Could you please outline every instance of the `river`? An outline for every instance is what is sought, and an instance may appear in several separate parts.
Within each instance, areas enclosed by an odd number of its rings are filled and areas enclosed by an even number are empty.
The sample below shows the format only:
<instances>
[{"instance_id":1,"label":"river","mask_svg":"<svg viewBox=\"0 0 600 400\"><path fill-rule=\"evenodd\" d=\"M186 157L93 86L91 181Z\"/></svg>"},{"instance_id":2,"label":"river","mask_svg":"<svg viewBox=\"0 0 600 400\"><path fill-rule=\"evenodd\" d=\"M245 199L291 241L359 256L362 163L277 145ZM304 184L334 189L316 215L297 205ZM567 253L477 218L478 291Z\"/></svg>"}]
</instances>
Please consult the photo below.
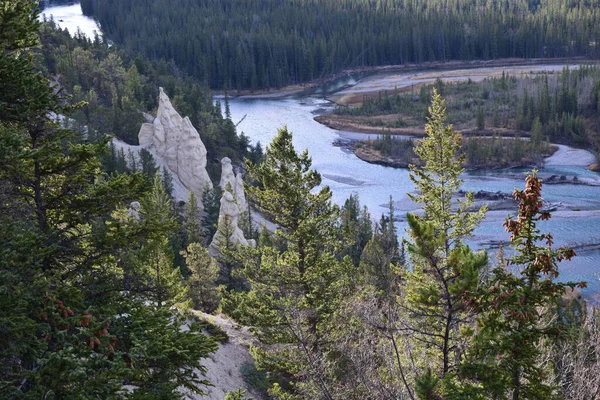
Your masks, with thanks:
<instances>
[{"instance_id":1,"label":"river","mask_svg":"<svg viewBox=\"0 0 600 400\"><path fill-rule=\"evenodd\" d=\"M318 123L313 118L316 113L333 106L328 101L313 97L299 99L230 99L230 107L234 123L244 118L237 128L247 134L254 143L259 141L266 146L276 134L277 129L285 125L294 133L294 145L299 152L307 149L313 161L313 167L323 175L323 183L332 189L334 202L341 204L352 194L358 194L361 202L368 207L375 219L386 212L389 196L393 197L401 235L405 235L403 217L407 212L415 211L418 207L408 200L406 193L415 191L406 169L396 169L363 162L352 153L342 148L333 146L334 141L346 135ZM544 186L543 198L551 203L563 203L551 220L540 224L542 230L552 232L558 245L577 245L600 241L600 186L563 184ZM585 280L590 283L586 293L588 297L600 292L600 250L580 250L578 256L572 262L561 264L561 280ZM464 189L475 191L483 190L509 193L524 186L524 171L503 171L468 173L464 174ZM477 248L485 247L491 242L508 241L509 237L501 225L509 211L489 211L485 220L477 230L472 243ZM583 167L563 166L552 166L540 171L543 175L552 174L586 179L600 184L600 176Z\"/></svg>"},{"instance_id":2,"label":"river","mask_svg":"<svg viewBox=\"0 0 600 400\"><path fill-rule=\"evenodd\" d=\"M81 5L75 2L67 4L53 4L51 0L46 3L41 3L46 7L42 7L42 11L39 16L40 20L52 18L59 27L66 29L73 35L77 32L78 28L87 38L93 39L96 33L101 36L101 31L97 22L93 19L82 14Z\"/></svg>"},{"instance_id":3,"label":"river","mask_svg":"<svg viewBox=\"0 0 600 400\"><path fill-rule=\"evenodd\" d=\"M386 212L390 195L394 200L396 215L399 219L399 234L405 236L405 225L402 220L405 214L418 208L407 199L406 193L415 191L406 170L369 164L358 159L353 153L333 145L334 141L346 135L313 121L314 114L332 108L331 102L315 97L309 97L302 99L234 99L229 101L233 120L237 122L246 117L238 126L254 143L259 141L266 146L276 134L277 129L285 125L294 133L294 145L299 152L307 148L313 161L313 167L323 175L323 184L331 187L334 201L340 205L352 194L358 194L361 202L368 207L374 219ZM600 242L600 186L562 185L544 185L543 197L548 201L562 204L551 220L540 224L542 230L552 232L558 245L577 245ZM586 297L600 299L600 249L590 250L578 250L578 256L560 266L562 280L588 280ZM464 189L509 192L524 185L524 171L484 172L464 174ZM43 11L47 16L52 15L59 25L73 33L79 28L91 38L99 28L95 21L82 15L79 4L49 6ZM490 211L485 220L476 231L476 235L470 244L483 249L493 242L508 242L508 235L501 225L509 211ZM550 166L540 173L561 175L594 181L600 184L600 176L583 167L565 166ZM338 86L359 84L354 90L360 90L360 79L348 79ZM371 76L361 83L372 88L375 83ZM386 74L386 79L399 79L394 75ZM424 75L421 79L430 79Z\"/></svg>"}]
</instances>

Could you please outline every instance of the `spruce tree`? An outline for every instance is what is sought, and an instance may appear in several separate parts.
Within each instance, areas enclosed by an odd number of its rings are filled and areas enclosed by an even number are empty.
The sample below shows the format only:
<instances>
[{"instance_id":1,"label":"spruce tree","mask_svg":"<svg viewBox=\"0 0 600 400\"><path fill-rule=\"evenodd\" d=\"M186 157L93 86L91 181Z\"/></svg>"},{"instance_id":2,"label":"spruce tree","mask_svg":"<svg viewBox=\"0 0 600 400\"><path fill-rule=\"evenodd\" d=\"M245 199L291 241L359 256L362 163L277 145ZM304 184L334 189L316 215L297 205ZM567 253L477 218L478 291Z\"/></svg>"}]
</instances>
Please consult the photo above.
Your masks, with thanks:
<instances>
[{"instance_id":1,"label":"spruce tree","mask_svg":"<svg viewBox=\"0 0 600 400\"><path fill-rule=\"evenodd\" d=\"M202 243L204 239L202 229L200 225L200 209L198 205L198 201L194 193L190 190L189 196L185 205L183 225L185 236L185 243L188 245L192 243Z\"/></svg>"},{"instance_id":2,"label":"spruce tree","mask_svg":"<svg viewBox=\"0 0 600 400\"><path fill-rule=\"evenodd\" d=\"M214 311L218 308L220 297L217 287L216 281L218 276L219 268L214 259L209 256L207 249L203 247L198 243L191 243L182 254L185 259L187 268L191 272L188 280L189 292L195 308L210 313Z\"/></svg>"},{"instance_id":3,"label":"spruce tree","mask_svg":"<svg viewBox=\"0 0 600 400\"><path fill-rule=\"evenodd\" d=\"M418 380L419 385L438 381L455 372L465 351L466 342L461 333L471 314L462 297L463 292L474 289L478 285L480 272L487 262L486 253L474 253L463 242L471 233L484 216L485 208L475 212L468 212L473 202L473 193L467 193L465 200L458 200L455 207L453 199L463 181L460 177L464 155L459 154L461 147L461 136L445 123L445 112L444 101L434 88L426 131L426 136L414 150L423 162L423 167L410 166L411 172L410 177L418 189L418 194L409 194L410 198L422 207L424 215L408 214L410 241L406 244L413 270L407 273L405 305L410 319L409 328L413 335L413 339L422 346L421 356L428 358L430 370L426 369ZM432 387L430 395L440 389Z\"/></svg>"},{"instance_id":4,"label":"spruce tree","mask_svg":"<svg viewBox=\"0 0 600 400\"><path fill-rule=\"evenodd\" d=\"M347 247L343 253L350 256L355 266L359 265L362 252L372 235L372 229L370 215L367 210L366 205L361 211L358 195L352 194L345 202L341 210L341 221L340 228L341 240L345 241Z\"/></svg>"},{"instance_id":5,"label":"spruce tree","mask_svg":"<svg viewBox=\"0 0 600 400\"><path fill-rule=\"evenodd\" d=\"M322 356L327 353L329 321L338 303L346 291L348 269L351 264L349 257L340 262L336 257L340 245L335 240L338 228L339 208L331 203L331 191L327 186L315 191L321 182L321 176L315 171L310 169L312 163L306 151L298 155L292 144L292 135L284 126L267 149L264 162L258 165L247 164L249 178L257 185L246 188L256 207L276 224L275 237L284 243L284 248L268 247L259 247L246 256L242 274L250 284L251 292L234 295L241 305L235 312L241 321L258 329L258 336L263 343L276 345L256 352L259 365L273 365L296 378L295 392L305 397L319 397L331 399L331 382Z\"/></svg>"},{"instance_id":6,"label":"spruce tree","mask_svg":"<svg viewBox=\"0 0 600 400\"><path fill-rule=\"evenodd\" d=\"M164 167L162 169L162 175L163 185L168 196L172 198L174 189L173 182L173 177L171 173L168 168Z\"/></svg>"},{"instance_id":7,"label":"spruce tree","mask_svg":"<svg viewBox=\"0 0 600 400\"><path fill-rule=\"evenodd\" d=\"M57 115L69 115L69 101L39 73L35 72L31 47L37 43L37 2L29 0L0 1L0 42L4 46L0 58L0 199L0 245L0 290L3 294L0 305L0 398L81 398L150 397L139 394L146 388L146 393L159 398L179 398L181 386L198 393L205 382L199 378L200 360L215 348L197 329L182 331L183 319L168 306L153 310L145 291L133 294L128 289L137 274L130 274L131 249L158 235L160 228L148 221L139 223L125 218L124 204L143 197L148 187L140 174L109 176L101 170L101 156L109 149L106 138L90 139L64 128L55 121ZM123 386L126 382L134 386L131 392L123 393Z\"/></svg>"},{"instance_id":8,"label":"spruce tree","mask_svg":"<svg viewBox=\"0 0 600 400\"><path fill-rule=\"evenodd\" d=\"M221 189L216 186L212 189L207 186L203 192L202 201L204 208L204 214L201 220L201 225L204 230L205 242L206 245L210 244L217 230L219 217L220 207Z\"/></svg>"},{"instance_id":9,"label":"spruce tree","mask_svg":"<svg viewBox=\"0 0 600 400\"><path fill-rule=\"evenodd\" d=\"M141 172L152 180L159 169L156 165L153 155L146 149L142 148L139 152L140 163L141 165Z\"/></svg>"},{"instance_id":10,"label":"spruce tree","mask_svg":"<svg viewBox=\"0 0 600 400\"><path fill-rule=\"evenodd\" d=\"M477 108L476 114L476 118L477 130L481 130L485 129L485 117L483 109L480 103L478 103Z\"/></svg>"},{"instance_id":11,"label":"spruce tree","mask_svg":"<svg viewBox=\"0 0 600 400\"><path fill-rule=\"evenodd\" d=\"M477 321L477 330L467 360L462 368L462 374L479 383L469 386L469 393L480 398L519 399L547 399L558 398L557 389L547 378L551 372L545 364L541 350L541 343L549 344L568 339L567 318L560 318L555 309L568 289L587 286L584 282L554 282L559 275L558 262L572 258L576 253L568 247L552 248L553 238L551 234L542 233L537 226L538 221L548 220L551 214L542 210L543 204L541 195L542 183L535 173L527 175L525 190L515 190L514 196L519 202L518 216L514 218L509 217L504 224L511 236L510 240L515 254L508 259L508 267L500 266L494 269L488 285L481 290L473 290L469 295L471 303L481 311Z\"/></svg>"}]
</instances>

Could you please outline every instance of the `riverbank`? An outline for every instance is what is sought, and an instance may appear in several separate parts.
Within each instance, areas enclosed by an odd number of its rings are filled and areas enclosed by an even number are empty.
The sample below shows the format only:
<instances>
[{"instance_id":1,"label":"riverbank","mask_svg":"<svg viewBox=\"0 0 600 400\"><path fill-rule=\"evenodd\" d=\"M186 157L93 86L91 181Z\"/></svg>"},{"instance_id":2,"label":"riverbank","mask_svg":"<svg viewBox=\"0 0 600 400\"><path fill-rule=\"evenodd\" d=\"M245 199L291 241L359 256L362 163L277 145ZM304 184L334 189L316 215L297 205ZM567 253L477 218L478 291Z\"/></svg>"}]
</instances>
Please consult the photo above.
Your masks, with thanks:
<instances>
[{"instance_id":1,"label":"riverbank","mask_svg":"<svg viewBox=\"0 0 600 400\"><path fill-rule=\"evenodd\" d=\"M480 170L489 170L513 168L521 168L530 169L536 167L540 168L547 167L557 167L561 166L591 168L596 162L596 156L588 150L580 149L560 144L551 144L550 151L544 159L542 166L534 163L514 163L510 165L466 165L467 170L471 171ZM365 144L380 136L363 132L355 132L347 130L338 132L340 139L334 142L334 146L343 148L347 151L352 152L362 161L372 164L395 168L408 168L409 163L418 165L419 160L415 157L401 159L387 156ZM596 182L578 179L575 175L569 179L564 175L556 176L550 174L547 178L547 184L560 184L591 185L596 186ZM424 131L406 135L398 134L396 140L406 140L417 139L423 136ZM486 137L484 134L470 136ZM505 139L511 136L501 136Z\"/></svg>"},{"instance_id":2,"label":"riverbank","mask_svg":"<svg viewBox=\"0 0 600 400\"><path fill-rule=\"evenodd\" d=\"M449 71L458 69L467 70L490 68L496 68L519 67L558 64L578 64L597 63L597 60L591 60L584 57L572 57L568 58L548 58L526 59L514 58L490 60L455 61L418 63L412 63L399 65L369 66L350 68L328 76L300 84L289 85L279 88L260 89L254 90L248 89L227 91L228 95L232 97L244 99L278 99L288 97L303 96L313 94L320 87L324 87L338 80L358 75L366 76L384 73L406 73L424 71ZM225 95L226 91L215 91L215 95ZM326 96L334 93L320 93Z\"/></svg>"},{"instance_id":3,"label":"riverbank","mask_svg":"<svg viewBox=\"0 0 600 400\"><path fill-rule=\"evenodd\" d=\"M552 156L547 158L545 162L545 166L580 166L588 168L596 162L596 156L590 152L586 150L573 148L565 145L555 145L559 148Z\"/></svg>"},{"instance_id":4,"label":"riverbank","mask_svg":"<svg viewBox=\"0 0 600 400\"><path fill-rule=\"evenodd\" d=\"M402 136L425 137L424 125L398 128L368 125L368 121L375 121L369 117L360 117L331 114L322 114L314 117L314 120L327 127L339 131L371 134L376 135L397 135ZM495 135L503 137L514 137L518 136L522 138L529 137L530 133L522 130L502 128L484 129L480 130L472 127L461 129L454 129L466 137L471 137L475 136L482 137L491 137ZM371 118L380 118L380 116L375 116Z\"/></svg>"},{"instance_id":5,"label":"riverbank","mask_svg":"<svg viewBox=\"0 0 600 400\"><path fill-rule=\"evenodd\" d=\"M539 63L529 63L521 64L508 62L504 63L479 65L462 65L446 68L419 69L414 71L392 71L382 72L364 77L354 85L343 89L329 96L329 100L341 106L355 107L361 105L366 99L373 100L380 96L381 92L411 93L413 97L418 98L421 87L432 84L439 80L445 83L456 84L462 82L480 82L492 78L500 78L508 76L521 78L535 76L536 74L561 72L564 67L568 66L571 70L578 69L579 65L591 63L596 65L598 61L582 60L555 59L557 60L545 60Z\"/></svg>"},{"instance_id":6,"label":"riverbank","mask_svg":"<svg viewBox=\"0 0 600 400\"><path fill-rule=\"evenodd\" d=\"M386 154L375 148L374 143L370 140L364 141L341 141L337 144L352 151L356 156L363 161L373 164L396 168L408 168L409 164L416 165L420 165L420 159L411 152L405 149L397 156ZM516 168L526 169L543 168L547 159L559 160L564 158L562 154L553 159L555 153L559 151L559 146L555 145L550 145L546 154L537 155L536 157L531 157L531 154L527 154L523 157L511 160L507 155L501 159L495 158L484 159L486 161L472 161L470 157L466 157L464 166L467 171L507 169ZM590 156L595 159L595 157L588 152L563 146L563 152L573 151L577 153L581 152L581 160L585 161ZM576 179L570 183L577 184L585 184ZM491 141L490 139L479 138L478 142ZM561 179L556 179L551 183L560 183ZM499 140L511 140L508 137ZM588 166L579 163L577 166ZM513 147L512 142L507 146ZM570 165L568 164L554 164L557 165Z\"/></svg>"}]
</instances>

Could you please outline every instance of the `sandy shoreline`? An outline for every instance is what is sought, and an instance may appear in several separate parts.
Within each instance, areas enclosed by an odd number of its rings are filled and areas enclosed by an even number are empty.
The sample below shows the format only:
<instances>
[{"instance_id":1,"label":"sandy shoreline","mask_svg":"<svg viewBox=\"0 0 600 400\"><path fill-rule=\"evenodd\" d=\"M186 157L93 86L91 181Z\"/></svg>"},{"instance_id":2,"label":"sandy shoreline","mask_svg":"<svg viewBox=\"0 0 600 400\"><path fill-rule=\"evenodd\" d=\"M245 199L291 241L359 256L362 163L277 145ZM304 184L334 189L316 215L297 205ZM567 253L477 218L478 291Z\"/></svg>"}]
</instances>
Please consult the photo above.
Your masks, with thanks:
<instances>
[{"instance_id":1,"label":"sandy shoreline","mask_svg":"<svg viewBox=\"0 0 600 400\"><path fill-rule=\"evenodd\" d=\"M445 74L454 71L481 69L502 69L518 67L527 67L548 65L567 64L579 65L580 64L597 63L597 60L592 60L582 57L573 57L569 58L548 58L526 59L515 58L491 60L458 61L415 63L396 65L375 66L350 68L322 79L316 79L312 81L300 84L287 85L281 88L253 90L246 89L238 91L234 90L227 91L230 97L249 99L265 99L270 98L275 99L305 94L318 87L354 74L377 74L381 73L400 74L413 72L430 73L434 71L439 71ZM224 96L226 91L215 91L214 94L218 96ZM388 90L394 89L392 85Z\"/></svg>"},{"instance_id":2,"label":"sandy shoreline","mask_svg":"<svg viewBox=\"0 0 600 400\"><path fill-rule=\"evenodd\" d=\"M550 157L546 158L545 163L546 166L577 166L588 167L596 162L596 157L590 152L586 150L573 148L565 145L556 145L559 149Z\"/></svg>"}]
</instances>

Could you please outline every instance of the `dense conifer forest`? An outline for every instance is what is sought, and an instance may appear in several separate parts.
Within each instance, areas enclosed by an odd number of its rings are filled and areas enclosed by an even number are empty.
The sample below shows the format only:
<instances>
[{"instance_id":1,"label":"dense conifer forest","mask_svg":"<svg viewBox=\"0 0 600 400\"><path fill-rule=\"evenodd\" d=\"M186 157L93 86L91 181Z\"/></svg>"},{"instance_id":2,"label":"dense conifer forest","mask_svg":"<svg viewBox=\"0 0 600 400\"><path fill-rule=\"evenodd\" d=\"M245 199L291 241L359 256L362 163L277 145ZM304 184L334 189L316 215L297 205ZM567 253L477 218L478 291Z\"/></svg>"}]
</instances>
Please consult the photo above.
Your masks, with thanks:
<instances>
[{"instance_id":1,"label":"dense conifer forest","mask_svg":"<svg viewBox=\"0 0 600 400\"><path fill-rule=\"evenodd\" d=\"M407 215L407 237L399 242L393 198L385 215L373 217L355 194L338 206L306 151L296 152L291 131L282 126L263 154L237 133L226 101L213 103L210 93L197 79L189 78L169 61L148 61L142 55L66 34L39 20L36 0L0 0L0 199L0 397L10 399L165 399L202 398L210 386L205 362L230 336L201 313L222 313L233 319L231 331L251 330L253 363L244 367L246 388L254 388L252 396L270 399L380 400L596 399L600 391L600 315L579 294L587 282L560 280L559 263L577 256L571 248L557 246L540 223L552 217L544 207L542 182L534 171L526 176L523 188L514 190L515 215L505 219L509 250L500 248L495 258L466 244L487 213L487 206L475 206L473 194L461 192L464 155L459 134L447 124L445 100L435 87L427 104L426 136L411 148L420 163L411 166L409 176L417 191L407 194L421 209ZM254 213L243 210L237 228L232 217L219 212L219 199L235 198L229 182L221 190L206 190L202 204L196 201L193 191L185 202L173 202L167 173L158 170L149 152L140 150L139 165L112 151L111 135L133 143L143 114L155 108L158 86L165 86L182 112L190 115L212 157L231 156L238 165L244 159L242 188ZM546 103L526 100L520 123L534 123ZM275 224L258 232L252 220L256 214ZM232 240L235 227L253 241L244 246ZM226 394L225 400L248 400L243 388ZM560 107L572 107L577 97L568 88ZM579 75L571 74L561 87L572 88ZM208 244L216 240L220 251L211 253Z\"/></svg>"},{"instance_id":2,"label":"dense conifer forest","mask_svg":"<svg viewBox=\"0 0 600 400\"><path fill-rule=\"evenodd\" d=\"M248 89L271 88L323 78L347 68L454 60L485 60L503 58L571 57L576 56L597 57L600 53L600 11L597 0L578 0L566 2L561 0L518 0L512 1L478 0L423 1L417 0L234 0L225 2L218 0L160 0L149 2L142 0L82 0L84 14L96 16L108 38L152 59L172 60L187 73L202 79L215 89Z\"/></svg>"},{"instance_id":3,"label":"dense conifer forest","mask_svg":"<svg viewBox=\"0 0 600 400\"><path fill-rule=\"evenodd\" d=\"M140 173L110 174L102 168L101 157L107 153L108 136L86 136L83 132L67 129L56 120L59 115L67 116L85 105L75 103L37 69L36 64L42 58L38 53L40 24L37 20L37 2L26 0L0 2L0 184L0 249L0 397L8 399L22 398L81 399L123 397L124 385L131 385L130 398L173 398L182 387L192 393L201 393L208 383L203 378L201 360L215 350L217 344L202 333L202 326L183 312L189 300L180 269L173 266L173 254L166 240L178 227L161 178L147 179ZM145 222L138 224L128 216L127 204L134 199L140 202L139 212ZM189 330L180 330L183 323Z\"/></svg>"}]
</instances>

